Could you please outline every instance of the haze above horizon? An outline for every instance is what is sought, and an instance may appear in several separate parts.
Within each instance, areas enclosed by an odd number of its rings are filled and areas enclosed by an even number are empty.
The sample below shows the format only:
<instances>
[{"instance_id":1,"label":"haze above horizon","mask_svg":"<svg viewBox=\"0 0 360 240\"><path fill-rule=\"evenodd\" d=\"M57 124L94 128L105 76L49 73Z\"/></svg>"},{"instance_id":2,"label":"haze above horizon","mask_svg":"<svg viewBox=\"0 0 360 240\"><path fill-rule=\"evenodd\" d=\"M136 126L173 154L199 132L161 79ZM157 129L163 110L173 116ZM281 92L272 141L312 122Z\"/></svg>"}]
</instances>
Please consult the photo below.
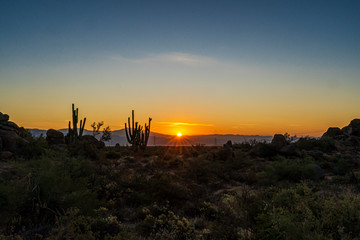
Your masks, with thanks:
<instances>
[{"instance_id":1,"label":"haze above horizon","mask_svg":"<svg viewBox=\"0 0 360 240\"><path fill-rule=\"evenodd\" d=\"M319 136L330 126L344 127L354 118L359 118L360 84L360 2L354 1L234 1L1 1L0 9L0 111L10 115L10 120L27 128L66 128L71 116L71 104L75 103L81 118L87 117L87 130L92 122L103 121L113 129L121 129L134 108L136 120L143 124L152 116L152 131L172 135L219 134L270 135L287 132L293 135L304 135Z\"/></svg>"}]
</instances>

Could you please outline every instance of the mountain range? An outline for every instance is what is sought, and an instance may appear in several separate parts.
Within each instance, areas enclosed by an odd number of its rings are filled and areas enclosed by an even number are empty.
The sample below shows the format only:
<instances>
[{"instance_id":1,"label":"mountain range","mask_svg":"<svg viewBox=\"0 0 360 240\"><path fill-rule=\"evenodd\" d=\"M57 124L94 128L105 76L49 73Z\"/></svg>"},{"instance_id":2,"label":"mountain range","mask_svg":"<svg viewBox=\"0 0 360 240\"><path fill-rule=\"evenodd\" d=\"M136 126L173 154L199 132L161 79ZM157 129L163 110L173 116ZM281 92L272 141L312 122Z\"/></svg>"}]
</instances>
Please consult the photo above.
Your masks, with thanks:
<instances>
[{"instance_id":1,"label":"mountain range","mask_svg":"<svg viewBox=\"0 0 360 240\"><path fill-rule=\"evenodd\" d=\"M182 136L180 137L171 135L167 135L154 132L151 132L149 137L148 146L174 146L178 145L185 146L197 145L216 146L220 146L230 140L234 143L250 142L254 140L259 141L271 142L272 136L248 135L221 134L203 135L196 135ZM104 142L108 146L113 146L118 143L119 145L124 146L129 145L126 138L125 129L121 129L110 132L112 137L110 141ZM38 137L41 135L46 136L46 130L36 129L27 129L34 137ZM84 131L84 135L93 135L93 132L85 129ZM62 132L65 136L68 132L68 129L59 129L58 131ZM102 134L100 131L100 134L96 136L99 139Z\"/></svg>"}]
</instances>

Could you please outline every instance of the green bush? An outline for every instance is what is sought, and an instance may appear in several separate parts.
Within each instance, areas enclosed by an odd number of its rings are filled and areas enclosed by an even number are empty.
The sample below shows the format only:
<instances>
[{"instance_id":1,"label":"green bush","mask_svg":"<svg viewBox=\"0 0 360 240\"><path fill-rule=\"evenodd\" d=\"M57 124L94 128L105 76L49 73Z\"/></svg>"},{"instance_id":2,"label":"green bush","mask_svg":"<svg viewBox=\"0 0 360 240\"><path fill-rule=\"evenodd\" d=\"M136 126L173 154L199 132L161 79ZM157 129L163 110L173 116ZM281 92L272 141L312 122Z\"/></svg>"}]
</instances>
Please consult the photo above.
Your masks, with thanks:
<instances>
[{"instance_id":1,"label":"green bush","mask_svg":"<svg viewBox=\"0 0 360 240\"><path fill-rule=\"evenodd\" d=\"M358 168L358 163L352 158L346 157L348 158L342 157L340 157L336 159L336 162L333 169L333 173L337 175L343 176L350 173L353 170Z\"/></svg>"},{"instance_id":2,"label":"green bush","mask_svg":"<svg viewBox=\"0 0 360 240\"><path fill-rule=\"evenodd\" d=\"M52 160L48 158L43 158L37 162L34 172L32 198L36 201L40 208L44 207L52 212L61 212L71 207L75 207L81 210L82 213L87 213L92 211L97 204L97 198L96 193L89 188L89 178L92 174L93 171L89 161L83 158L68 158L64 158Z\"/></svg>"},{"instance_id":3,"label":"green bush","mask_svg":"<svg viewBox=\"0 0 360 240\"><path fill-rule=\"evenodd\" d=\"M265 167L264 171L258 175L260 179L261 183L268 185L269 184L274 184L280 181L298 182L305 179L311 179L315 180L317 178L316 174L316 170L313 163L312 163L311 159L299 159L293 160L287 159L283 157L277 157L276 161L273 162Z\"/></svg>"},{"instance_id":4,"label":"green bush","mask_svg":"<svg viewBox=\"0 0 360 240\"><path fill-rule=\"evenodd\" d=\"M329 199L322 198L310 188L307 185L299 184L295 188L283 189L274 195L272 200L263 213L259 214L256 231L253 239L346 239L358 239L360 231L360 221L359 217L360 211L360 200L358 196L345 195L340 198L333 197Z\"/></svg>"},{"instance_id":5,"label":"green bush","mask_svg":"<svg viewBox=\"0 0 360 240\"><path fill-rule=\"evenodd\" d=\"M90 188L90 177L93 171L89 161L81 158L68 158L59 154L56 158L50 155L46 155L35 161L18 164L16 175L0 184L0 201L1 209L5 209L3 212L0 225L7 225L7 232L24 230L28 229L35 229L39 226L43 226L54 223L55 218L63 213L70 208L76 207L80 210L82 214L91 214L94 208L98 207L97 193ZM30 231L35 232L35 230Z\"/></svg>"},{"instance_id":6,"label":"green bush","mask_svg":"<svg viewBox=\"0 0 360 240\"><path fill-rule=\"evenodd\" d=\"M13 225L18 225L19 217L19 212L21 211L22 207L28 196L30 187L25 179L14 179L6 181L0 183L0 207L1 211L0 226L8 225L10 223ZM10 228L14 228L15 226L10 226Z\"/></svg>"},{"instance_id":7,"label":"green bush","mask_svg":"<svg viewBox=\"0 0 360 240\"><path fill-rule=\"evenodd\" d=\"M36 138L32 137L32 136L27 138L27 142L28 141L26 144L22 142L18 143L18 144L22 145L17 149L16 153L17 155L22 157L26 159L32 159L40 157L41 155L45 153L47 146L48 148L47 143L44 137L41 135L40 137Z\"/></svg>"}]
</instances>

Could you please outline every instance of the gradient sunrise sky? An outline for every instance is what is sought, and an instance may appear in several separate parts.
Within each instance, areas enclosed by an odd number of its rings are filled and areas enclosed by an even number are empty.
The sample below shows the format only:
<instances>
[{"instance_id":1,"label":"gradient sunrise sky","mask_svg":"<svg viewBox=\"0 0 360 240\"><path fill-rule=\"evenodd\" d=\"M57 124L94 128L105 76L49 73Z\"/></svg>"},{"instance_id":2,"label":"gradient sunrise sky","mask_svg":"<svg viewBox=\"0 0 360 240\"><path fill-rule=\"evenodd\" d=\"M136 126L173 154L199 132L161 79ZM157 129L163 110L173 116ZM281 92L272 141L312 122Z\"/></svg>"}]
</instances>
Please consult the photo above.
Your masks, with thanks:
<instances>
[{"instance_id":1,"label":"gradient sunrise sky","mask_svg":"<svg viewBox=\"0 0 360 240\"><path fill-rule=\"evenodd\" d=\"M122 128L133 108L137 119L143 124L150 115L153 119L152 131L170 134L219 134L223 133L268 135L287 132L291 134L319 136L330 126L345 126L354 118L360 117L360 1L195 1L50 1L4 1L0 2L0 111L9 114L12 121L27 128L66 128L71 116L71 103L79 107L80 117L87 117L87 128L93 121L103 121L114 130Z\"/></svg>"}]
</instances>

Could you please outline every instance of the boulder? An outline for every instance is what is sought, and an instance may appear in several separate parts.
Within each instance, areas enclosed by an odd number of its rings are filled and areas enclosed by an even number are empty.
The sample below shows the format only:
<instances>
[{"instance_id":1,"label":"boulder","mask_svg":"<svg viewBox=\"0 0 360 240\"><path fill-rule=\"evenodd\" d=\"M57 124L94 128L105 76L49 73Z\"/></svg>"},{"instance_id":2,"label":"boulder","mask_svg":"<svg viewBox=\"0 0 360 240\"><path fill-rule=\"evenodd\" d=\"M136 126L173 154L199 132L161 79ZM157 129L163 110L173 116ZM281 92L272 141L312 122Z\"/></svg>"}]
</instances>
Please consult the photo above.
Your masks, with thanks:
<instances>
[{"instance_id":1,"label":"boulder","mask_svg":"<svg viewBox=\"0 0 360 240\"><path fill-rule=\"evenodd\" d=\"M345 127L340 131L344 132L342 133L349 136L355 136L360 137L360 119L355 119L351 121L349 125Z\"/></svg>"},{"instance_id":2,"label":"boulder","mask_svg":"<svg viewBox=\"0 0 360 240\"><path fill-rule=\"evenodd\" d=\"M281 134L275 134L272 140L271 145L273 147L277 150L279 150L285 146L289 144L288 143L286 140L285 136Z\"/></svg>"},{"instance_id":3,"label":"boulder","mask_svg":"<svg viewBox=\"0 0 360 240\"><path fill-rule=\"evenodd\" d=\"M281 153L285 155L290 156L299 155L299 154L298 150L294 144L284 145L280 150L280 154Z\"/></svg>"},{"instance_id":4,"label":"boulder","mask_svg":"<svg viewBox=\"0 0 360 240\"><path fill-rule=\"evenodd\" d=\"M105 146L104 142L102 142L98 140L93 136L89 135L85 135L81 137L80 138L80 142L84 144L95 146L97 149L101 149L105 147Z\"/></svg>"},{"instance_id":5,"label":"boulder","mask_svg":"<svg viewBox=\"0 0 360 240\"><path fill-rule=\"evenodd\" d=\"M22 138L14 131L8 131L0 129L0 137L2 141L2 146L3 150L7 150L13 152L15 152L18 146L24 146L22 145L28 142Z\"/></svg>"},{"instance_id":6,"label":"boulder","mask_svg":"<svg viewBox=\"0 0 360 240\"><path fill-rule=\"evenodd\" d=\"M64 134L59 131L53 129L49 129L46 134L46 141L47 141L49 145L64 144L65 144L65 139Z\"/></svg>"},{"instance_id":7,"label":"boulder","mask_svg":"<svg viewBox=\"0 0 360 240\"><path fill-rule=\"evenodd\" d=\"M97 140L94 136L89 135L85 135L81 137L77 140L77 141L69 143L70 150L73 155L81 155L95 160L97 159L101 159L104 154L104 151L100 150L106 146L103 142Z\"/></svg>"},{"instance_id":8,"label":"boulder","mask_svg":"<svg viewBox=\"0 0 360 240\"><path fill-rule=\"evenodd\" d=\"M29 137L29 132L23 128L21 128L16 124L10 121L9 120L9 116L0 112L0 151L4 151L6 152L8 151L14 153L18 150L21 150L28 142L25 138Z\"/></svg>"}]
</instances>

